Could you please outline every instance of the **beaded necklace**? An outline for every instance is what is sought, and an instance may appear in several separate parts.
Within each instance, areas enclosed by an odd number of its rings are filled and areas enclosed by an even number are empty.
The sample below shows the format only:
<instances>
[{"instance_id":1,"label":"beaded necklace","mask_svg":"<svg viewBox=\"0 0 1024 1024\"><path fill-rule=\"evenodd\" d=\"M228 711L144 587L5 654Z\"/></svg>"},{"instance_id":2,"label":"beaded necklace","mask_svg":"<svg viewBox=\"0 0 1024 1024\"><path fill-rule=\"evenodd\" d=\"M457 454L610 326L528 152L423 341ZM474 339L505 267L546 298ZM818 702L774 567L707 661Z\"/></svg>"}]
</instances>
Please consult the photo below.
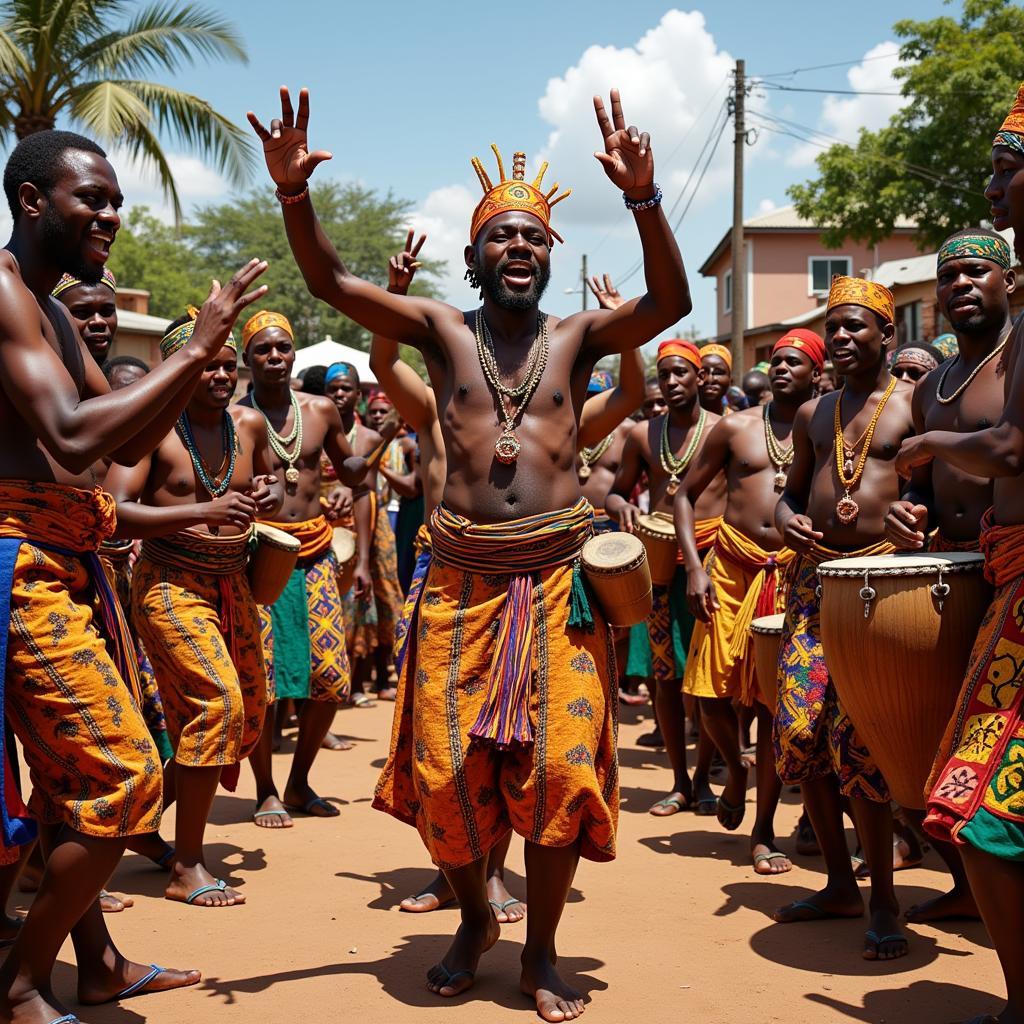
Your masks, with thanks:
<instances>
[{"instance_id":1,"label":"beaded necklace","mask_svg":"<svg viewBox=\"0 0 1024 1024\"><path fill-rule=\"evenodd\" d=\"M581 464L578 470L578 478L585 480L591 475L593 465L607 452L615 438L614 430L596 446L580 448L580 460Z\"/></svg>"},{"instance_id":2,"label":"beaded necklace","mask_svg":"<svg viewBox=\"0 0 1024 1024\"><path fill-rule=\"evenodd\" d=\"M764 406L763 419L766 445L768 452L769 458L775 469L773 480L774 487L780 490L785 487L787 480L786 469L792 464L794 457L794 448L792 443L787 447L783 446L776 437L770 421L770 411L773 403L769 403Z\"/></svg>"},{"instance_id":3,"label":"beaded necklace","mask_svg":"<svg viewBox=\"0 0 1024 1024\"><path fill-rule=\"evenodd\" d=\"M707 413L701 406L697 423L695 424L690 442L681 456L677 458L672 451L669 438L669 413L664 414L660 446L660 461L662 469L670 478L665 492L670 496L676 495L680 485L680 477L685 471L692 459L698 446L705 426Z\"/></svg>"},{"instance_id":4,"label":"beaded necklace","mask_svg":"<svg viewBox=\"0 0 1024 1024\"><path fill-rule=\"evenodd\" d=\"M286 465L285 480L288 485L296 486L300 478L299 470L294 466L301 454L303 435L303 428L301 410L294 391L290 391L291 410L295 416L292 429L287 436L279 435L274 428L267 414L258 404L254 393L252 397L253 407L263 415L267 425L270 446L279 459ZM294 448L290 455L287 448L294 443Z\"/></svg>"},{"instance_id":5,"label":"beaded necklace","mask_svg":"<svg viewBox=\"0 0 1024 1024\"><path fill-rule=\"evenodd\" d=\"M834 446L838 479L845 492L836 505L836 516L843 525L852 525L859 515L859 506L849 493L858 484L866 464L873 434L886 404L897 385L897 378L891 377L861 438L851 446L846 445L841 418L841 404L845 388L839 392L835 407L834 428ZM862 444L859 458L854 466L855 449Z\"/></svg>"},{"instance_id":6,"label":"beaded necklace","mask_svg":"<svg viewBox=\"0 0 1024 1024\"><path fill-rule=\"evenodd\" d=\"M222 413L222 442L225 454L224 459L217 474L212 473L202 457L194 438L187 413L183 411L178 420L176 426L180 436L190 456L195 472L201 483L212 498L217 498L226 493L231 481L235 466L237 451L237 440L233 420L225 409ZM223 469L227 462L226 473Z\"/></svg>"},{"instance_id":7,"label":"beaded necklace","mask_svg":"<svg viewBox=\"0 0 1024 1024\"><path fill-rule=\"evenodd\" d=\"M967 389L985 366L1003 351L1010 333L1008 332L993 350L979 362L977 366L970 372L962 384L948 397L944 397L942 393L948 377L953 366L962 360L962 356L959 352L954 359L949 361L938 382L936 390L936 400L943 405L948 405L956 401Z\"/></svg>"}]
</instances>

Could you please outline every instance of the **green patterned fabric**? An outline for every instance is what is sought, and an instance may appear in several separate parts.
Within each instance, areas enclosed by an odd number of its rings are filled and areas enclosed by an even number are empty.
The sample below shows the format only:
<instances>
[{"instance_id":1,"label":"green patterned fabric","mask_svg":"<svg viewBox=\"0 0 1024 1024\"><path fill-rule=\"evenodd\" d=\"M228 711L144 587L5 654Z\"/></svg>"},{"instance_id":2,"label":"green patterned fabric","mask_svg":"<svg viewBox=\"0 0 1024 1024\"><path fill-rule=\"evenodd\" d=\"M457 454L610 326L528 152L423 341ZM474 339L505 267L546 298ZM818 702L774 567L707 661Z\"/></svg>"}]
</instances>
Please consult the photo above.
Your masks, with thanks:
<instances>
[{"instance_id":1,"label":"green patterned fabric","mask_svg":"<svg viewBox=\"0 0 1024 1024\"><path fill-rule=\"evenodd\" d=\"M950 260L962 258L979 258L989 260L1008 270L1011 265L1011 251L1009 245L1002 237L979 233L977 234L959 234L948 239L939 250L937 256L937 268Z\"/></svg>"}]
</instances>

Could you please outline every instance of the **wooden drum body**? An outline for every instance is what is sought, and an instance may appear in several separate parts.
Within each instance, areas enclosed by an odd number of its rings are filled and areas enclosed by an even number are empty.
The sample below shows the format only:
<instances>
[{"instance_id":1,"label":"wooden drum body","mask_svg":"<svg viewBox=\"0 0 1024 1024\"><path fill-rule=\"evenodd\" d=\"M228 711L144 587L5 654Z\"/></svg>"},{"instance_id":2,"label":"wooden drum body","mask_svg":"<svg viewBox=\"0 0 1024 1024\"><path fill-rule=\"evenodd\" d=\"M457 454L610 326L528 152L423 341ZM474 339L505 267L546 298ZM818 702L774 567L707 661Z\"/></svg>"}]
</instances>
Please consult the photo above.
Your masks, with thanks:
<instances>
[{"instance_id":1,"label":"wooden drum body","mask_svg":"<svg viewBox=\"0 0 1024 1024\"><path fill-rule=\"evenodd\" d=\"M825 659L843 706L886 780L895 801L908 808L925 808L924 788L939 744L954 709L974 642L991 593L982 575L983 557L975 553L870 556L829 561L818 566L821 600L821 636Z\"/></svg>"},{"instance_id":2,"label":"wooden drum body","mask_svg":"<svg viewBox=\"0 0 1024 1024\"><path fill-rule=\"evenodd\" d=\"M774 713L777 704L779 653L785 615L780 613L756 618L751 623L750 630L752 635L754 664L758 687L760 701Z\"/></svg>"},{"instance_id":3,"label":"wooden drum body","mask_svg":"<svg viewBox=\"0 0 1024 1024\"><path fill-rule=\"evenodd\" d=\"M301 545L299 540L279 529L264 523L257 523L254 529L256 540L255 550L250 560L248 572L253 597L259 605L272 605L282 593L296 564Z\"/></svg>"},{"instance_id":4,"label":"wooden drum body","mask_svg":"<svg viewBox=\"0 0 1024 1024\"><path fill-rule=\"evenodd\" d=\"M357 549L356 536L354 532L344 527L335 527L333 530L332 547L337 563L338 569L337 573L339 590L342 595L346 594L351 587L353 582L357 558Z\"/></svg>"},{"instance_id":5,"label":"wooden drum body","mask_svg":"<svg viewBox=\"0 0 1024 1024\"><path fill-rule=\"evenodd\" d=\"M669 585L673 578L677 564L677 557L679 550L672 517L662 512L656 512L651 514L642 514L637 517L636 535L646 548L651 581L656 585Z\"/></svg>"},{"instance_id":6,"label":"wooden drum body","mask_svg":"<svg viewBox=\"0 0 1024 1024\"><path fill-rule=\"evenodd\" d=\"M635 536L619 532L609 532L592 538L585 543L581 552L581 561L589 583L596 595L609 625L627 627L645 621L652 611L652 585L647 553L643 543Z\"/></svg>"}]
</instances>

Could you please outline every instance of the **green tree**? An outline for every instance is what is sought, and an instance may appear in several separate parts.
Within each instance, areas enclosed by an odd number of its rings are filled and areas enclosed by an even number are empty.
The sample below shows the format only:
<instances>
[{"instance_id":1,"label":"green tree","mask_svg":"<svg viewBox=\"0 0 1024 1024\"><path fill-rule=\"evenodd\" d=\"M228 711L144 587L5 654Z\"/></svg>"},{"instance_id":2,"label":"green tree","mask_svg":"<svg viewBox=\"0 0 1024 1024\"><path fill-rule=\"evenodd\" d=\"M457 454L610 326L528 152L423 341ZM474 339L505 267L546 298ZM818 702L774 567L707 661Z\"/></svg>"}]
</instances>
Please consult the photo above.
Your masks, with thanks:
<instances>
[{"instance_id":1,"label":"green tree","mask_svg":"<svg viewBox=\"0 0 1024 1024\"><path fill-rule=\"evenodd\" d=\"M879 131L862 130L856 146L836 144L817 157L818 179L788 189L799 214L825 227L825 242L837 247L849 237L872 245L890 235L899 217L913 218L919 225L918 242L922 249L936 248L951 231L976 224L990 213L982 192L990 171L991 140L1006 113L1024 74L1024 8L1008 0L964 0L961 19L946 16L924 21L898 21L893 30L901 41L901 66L894 72L909 102Z\"/></svg>"},{"instance_id":2,"label":"green tree","mask_svg":"<svg viewBox=\"0 0 1024 1024\"><path fill-rule=\"evenodd\" d=\"M227 19L193 4L162 0L135 11L126 0L0 0L0 129L13 130L18 140L38 131L53 128L61 117L103 143L120 143L149 170L155 173L180 222L181 208L176 185L158 134L169 136L209 160L237 186L247 178L255 157L247 134L202 99L183 90L148 80L147 76L158 72L176 76L200 57L223 61L248 61L240 38Z\"/></svg>"}]
</instances>

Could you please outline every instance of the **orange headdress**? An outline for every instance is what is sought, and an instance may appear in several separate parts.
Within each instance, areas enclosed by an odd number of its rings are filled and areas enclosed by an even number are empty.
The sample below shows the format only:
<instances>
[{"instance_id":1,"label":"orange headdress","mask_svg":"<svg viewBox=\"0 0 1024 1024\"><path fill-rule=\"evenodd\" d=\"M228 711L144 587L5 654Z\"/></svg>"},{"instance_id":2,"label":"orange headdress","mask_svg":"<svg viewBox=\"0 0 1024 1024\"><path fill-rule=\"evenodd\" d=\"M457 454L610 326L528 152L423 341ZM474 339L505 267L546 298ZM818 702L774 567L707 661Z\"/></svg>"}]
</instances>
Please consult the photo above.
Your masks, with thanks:
<instances>
[{"instance_id":1,"label":"orange headdress","mask_svg":"<svg viewBox=\"0 0 1024 1024\"><path fill-rule=\"evenodd\" d=\"M532 214L542 221L551 236L561 242L562 238L550 226L551 208L571 194L571 189L552 199L559 187L558 182L546 192L542 191L542 182L548 166L545 160L532 184L525 182L526 156L524 152L515 152L513 156L513 171L511 179L506 179L502 156L497 146L492 143L491 148L495 155L500 179L497 185L493 185L478 157L472 158L472 163L484 192L484 196L474 211L471 223L470 240L474 240L483 225L492 218L509 211L520 211Z\"/></svg>"},{"instance_id":2,"label":"orange headdress","mask_svg":"<svg viewBox=\"0 0 1024 1024\"><path fill-rule=\"evenodd\" d=\"M865 307L879 314L891 323L895 322L895 311L893 295L888 288L876 282L861 278L833 275L827 306L827 311L838 305L852 304Z\"/></svg>"},{"instance_id":3,"label":"orange headdress","mask_svg":"<svg viewBox=\"0 0 1024 1024\"><path fill-rule=\"evenodd\" d=\"M243 348L247 349L249 344L254 336L261 331L269 327L277 327L283 330L294 340L294 333L290 323L284 315L276 312L263 310L256 313L244 325L242 334Z\"/></svg>"},{"instance_id":4,"label":"orange headdress","mask_svg":"<svg viewBox=\"0 0 1024 1024\"><path fill-rule=\"evenodd\" d=\"M732 365L732 354L730 349L723 345L715 343L702 345L699 350L701 358L708 356L716 356L722 359L731 371Z\"/></svg>"},{"instance_id":5,"label":"orange headdress","mask_svg":"<svg viewBox=\"0 0 1024 1024\"><path fill-rule=\"evenodd\" d=\"M678 338L665 341L659 344L656 363L665 358L676 356L688 361L696 369L701 369L700 352L695 344L685 339Z\"/></svg>"},{"instance_id":6,"label":"orange headdress","mask_svg":"<svg viewBox=\"0 0 1024 1024\"><path fill-rule=\"evenodd\" d=\"M1014 103L996 135L993 141L993 145L1006 145L1024 154L1024 83L1020 84Z\"/></svg>"}]
</instances>

